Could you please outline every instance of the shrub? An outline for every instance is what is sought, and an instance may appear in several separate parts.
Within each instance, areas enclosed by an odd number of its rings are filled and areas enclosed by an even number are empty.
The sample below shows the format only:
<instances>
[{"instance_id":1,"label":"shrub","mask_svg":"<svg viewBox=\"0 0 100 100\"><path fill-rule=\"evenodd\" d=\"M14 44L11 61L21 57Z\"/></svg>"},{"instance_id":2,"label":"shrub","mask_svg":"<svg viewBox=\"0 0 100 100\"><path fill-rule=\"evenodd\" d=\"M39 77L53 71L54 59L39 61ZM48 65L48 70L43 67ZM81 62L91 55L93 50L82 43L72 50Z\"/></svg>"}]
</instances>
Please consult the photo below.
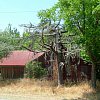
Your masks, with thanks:
<instances>
[{"instance_id":1,"label":"shrub","mask_svg":"<svg viewBox=\"0 0 100 100\"><path fill-rule=\"evenodd\" d=\"M33 61L29 63L26 65L26 71L27 77L32 78L38 78L38 79L43 77L47 74L47 70L44 68L43 68L41 63L36 61Z\"/></svg>"}]
</instances>

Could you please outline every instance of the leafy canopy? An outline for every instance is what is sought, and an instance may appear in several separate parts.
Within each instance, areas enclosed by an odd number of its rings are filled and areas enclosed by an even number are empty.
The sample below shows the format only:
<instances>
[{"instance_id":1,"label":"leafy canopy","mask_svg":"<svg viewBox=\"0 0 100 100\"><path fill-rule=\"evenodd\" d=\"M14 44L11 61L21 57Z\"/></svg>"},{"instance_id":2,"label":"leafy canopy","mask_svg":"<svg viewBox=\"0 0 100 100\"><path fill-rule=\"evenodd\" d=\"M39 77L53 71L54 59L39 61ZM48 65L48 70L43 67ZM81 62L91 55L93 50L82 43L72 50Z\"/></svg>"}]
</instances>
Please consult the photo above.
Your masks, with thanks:
<instances>
[{"instance_id":1,"label":"leafy canopy","mask_svg":"<svg viewBox=\"0 0 100 100\"><path fill-rule=\"evenodd\" d=\"M15 49L15 50L20 49L18 48L20 40L19 42L20 38L20 37L19 33L16 28L12 29L10 23L7 28L2 32L0 32L0 59L8 55L11 51Z\"/></svg>"},{"instance_id":2,"label":"leafy canopy","mask_svg":"<svg viewBox=\"0 0 100 100\"><path fill-rule=\"evenodd\" d=\"M65 28L68 32L65 34L73 34L77 36L78 38L78 40L76 40L79 46L80 45L82 49L81 57L82 56L87 59L87 55L86 57L87 54L89 58L91 61L98 62L100 62L100 0L59 0L52 8L45 10L39 12L38 14L42 22L47 19L48 20L50 19L55 22L56 21L59 19L61 19L64 24Z\"/></svg>"}]
</instances>

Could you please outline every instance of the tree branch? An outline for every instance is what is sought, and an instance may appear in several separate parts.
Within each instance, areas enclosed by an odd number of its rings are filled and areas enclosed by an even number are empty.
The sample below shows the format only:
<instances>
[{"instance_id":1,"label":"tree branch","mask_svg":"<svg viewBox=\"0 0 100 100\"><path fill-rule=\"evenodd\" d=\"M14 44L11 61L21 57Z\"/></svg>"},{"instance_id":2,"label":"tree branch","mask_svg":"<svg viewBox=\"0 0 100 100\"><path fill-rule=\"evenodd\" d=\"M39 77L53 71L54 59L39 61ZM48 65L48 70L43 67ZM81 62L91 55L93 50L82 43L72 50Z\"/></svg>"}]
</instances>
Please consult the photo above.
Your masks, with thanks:
<instances>
[{"instance_id":1,"label":"tree branch","mask_svg":"<svg viewBox=\"0 0 100 100\"><path fill-rule=\"evenodd\" d=\"M55 29L60 25L61 19L60 19L58 23L55 27Z\"/></svg>"},{"instance_id":2,"label":"tree branch","mask_svg":"<svg viewBox=\"0 0 100 100\"><path fill-rule=\"evenodd\" d=\"M36 53L40 53L37 51L35 51L22 45L22 48L28 49L26 50Z\"/></svg>"}]
</instances>

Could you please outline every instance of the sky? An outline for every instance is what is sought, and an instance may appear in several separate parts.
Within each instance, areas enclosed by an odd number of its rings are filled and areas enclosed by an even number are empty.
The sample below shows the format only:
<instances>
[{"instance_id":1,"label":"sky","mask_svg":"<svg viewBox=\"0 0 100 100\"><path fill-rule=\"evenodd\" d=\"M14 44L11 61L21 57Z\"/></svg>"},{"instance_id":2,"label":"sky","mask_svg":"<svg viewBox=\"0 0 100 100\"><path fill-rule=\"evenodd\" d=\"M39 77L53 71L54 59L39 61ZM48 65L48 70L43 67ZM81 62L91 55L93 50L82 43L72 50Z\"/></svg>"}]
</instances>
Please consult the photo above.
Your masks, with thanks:
<instances>
[{"instance_id":1,"label":"sky","mask_svg":"<svg viewBox=\"0 0 100 100\"><path fill-rule=\"evenodd\" d=\"M22 27L21 27L18 25L25 24L29 24L31 22L33 24L38 24L39 22L39 20L37 16L38 11L48 9L46 8L50 8L59 0L0 0L0 30L4 30L8 25L9 24L13 25L11 26L16 28L21 32L23 31Z\"/></svg>"}]
</instances>

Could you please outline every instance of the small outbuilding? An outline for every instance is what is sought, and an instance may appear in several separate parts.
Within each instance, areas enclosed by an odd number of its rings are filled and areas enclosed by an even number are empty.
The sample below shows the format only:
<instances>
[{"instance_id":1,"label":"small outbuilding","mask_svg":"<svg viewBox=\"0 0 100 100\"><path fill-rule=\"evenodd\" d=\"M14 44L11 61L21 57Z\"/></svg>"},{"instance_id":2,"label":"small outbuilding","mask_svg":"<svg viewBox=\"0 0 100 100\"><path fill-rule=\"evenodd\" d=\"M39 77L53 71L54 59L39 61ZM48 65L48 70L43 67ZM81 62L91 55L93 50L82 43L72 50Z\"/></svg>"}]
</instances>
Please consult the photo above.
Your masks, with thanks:
<instances>
[{"instance_id":1,"label":"small outbuilding","mask_svg":"<svg viewBox=\"0 0 100 100\"><path fill-rule=\"evenodd\" d=\"M29 62L33 60L37 60L37 59L41 61L42 61L42 57L44 54L44 52L32 52L24 50L18 50L16 51L12 51L11 54L10 53L7 57L0 60L0 70L1 76L3 79L7 79L8 77L8 79L19 78L23 78L24 77L24 73L25 65Z\"/></svg>"}]
</instances>

